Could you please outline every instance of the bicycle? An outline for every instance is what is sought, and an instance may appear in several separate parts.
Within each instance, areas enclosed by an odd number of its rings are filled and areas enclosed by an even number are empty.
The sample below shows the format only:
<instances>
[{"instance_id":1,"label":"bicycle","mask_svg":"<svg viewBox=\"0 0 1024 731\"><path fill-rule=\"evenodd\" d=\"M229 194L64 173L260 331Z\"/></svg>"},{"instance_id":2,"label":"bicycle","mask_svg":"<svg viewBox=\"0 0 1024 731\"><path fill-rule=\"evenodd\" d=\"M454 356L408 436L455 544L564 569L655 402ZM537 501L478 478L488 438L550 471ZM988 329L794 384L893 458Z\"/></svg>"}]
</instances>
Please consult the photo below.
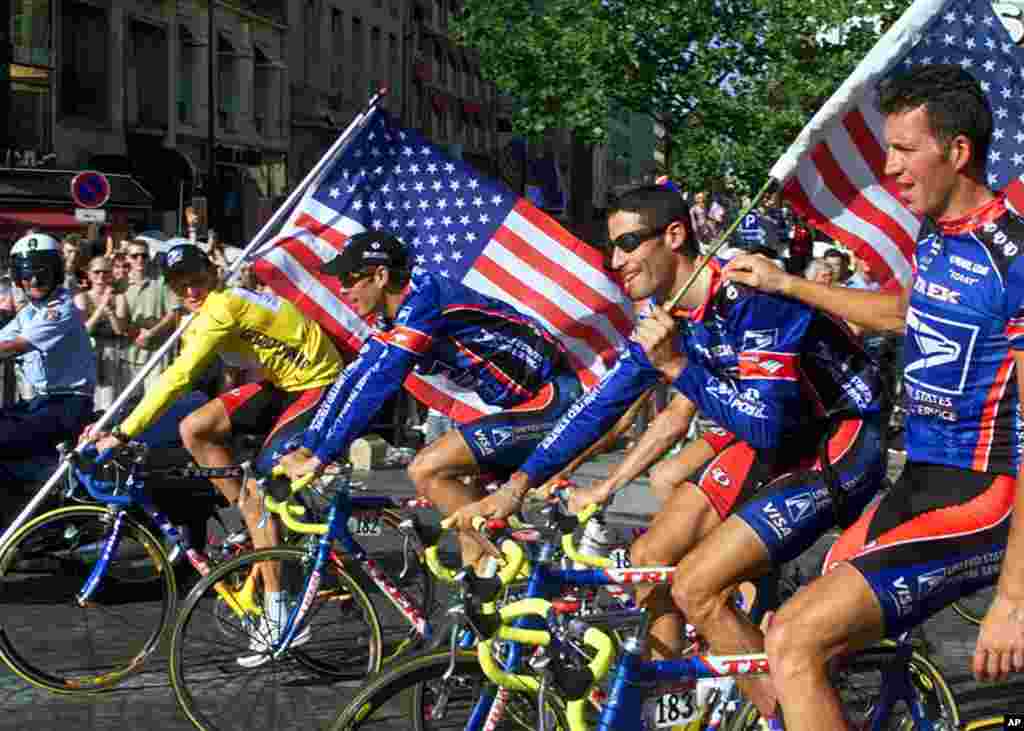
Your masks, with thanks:
<instances>
[{"instance_id":1,"label":"bicycle","mask_svg":"<svg viewBox=\"0 0 1024 731\"><path fill-rule=\"evenodd\" d=\"M74 466L63 497L74 501L80 485L96 504L75 504L46 512L23 525L0 550L0 597L31 603L35 611L0 619L0 659L19 677L33 685L59 694L89 694L113 688L139 669L158 646L175 611L178 590L173 566L183 555L200 575L208 574L215 560L200 551L160 512L145 487L147 477L186 479L247 475L247 465L208 469L192 465L152 468L145 466L148 448L134 442L113 453L107 463L91 462L85 455L67 454ZM242 599L223 584L217 587L224 601L237 605ZM230 541L220 548L224 557L244 549ZM172 553L168 555L158 534L165 539ZM69 645L63 648L55 644L67 637Z\"/></svg>"},{"instance_id":2,"label":"bicycle","mask_svg":"<svg viewBox=\"0 0 1024 731\"><path fill-rule=\"evenodd\" d=\"M659 728L701 722L700 715L707 712L696 701L696 684L699 680L768 672L767 658L764 654L735 656L692 655L679 660L645 661L641 659L646 631L646 612L634 637L623 643L607 699L592 705L591 717L600 707L599 726L604 730L636 728L646 706L648 728ZM332 731L372 729L386 725L389 717L376 715L402 693L420 701L411 714L414 729L427 728L427 722L440 720L436 704L427 703L430 698L447 698L454 681L456 688L471 682L480 683L481 675L514 694L518 708L523 702L520 695L558 683L557 671L547 685L528 675L517 675L507 656L496 662L486 640L478 645L479 668L474 670L468 657L457 654L454 639L449 652L437 652L398 665L372 679L337 717L331 727ZM869 690L882 694L882 702L850 709L879 724L885 723L900 700L907 706L902 716L895 716L896 729L906 722L907 714L920 731L954 730L958 721L958 710L948 686L936 668L905 642L884 645L850 656L839 671L844 677L869 672L883 681ZM675 568L649 567L585 569L554 569L541 562L532 567L530 584L551 591L567 585L606 586L611 584L658 583L670 581ZM582 710L560 717L556 710L569 704L555 694L554 701L544 693L538 701L537 719L551 718L559 730L582 731L591 726ZM465 729L490 728L499 721L492 713L497 693L484 693L466 713ZM628 611L616 617L607 614L583 620L591 629L604 622L610 629L621 630L626 623L636 624L636 611ZM524 646L549 647L554 629L549 622L548 632L532 639L517 634L516 641ZM524 604L518 601L497 611L502 618L516 616ZM681 686L645 698L658 682ZM485 638L489 635L487 620L477 620L472 627ZM862 678L846 685L859 691L866 681ZM587 664L593 659L580 653L578 661ZM562 538L568 554L571 533ZM533 614L544 615L535 604ZM848 695L845 700L852 704L856 699ZM492 634L498 632L491 621Z\"/></svg>"},{"instance_id":3,"label":"bicycle","mask_svg":"<svg viewBox=\"0 0 1024 731\"><path fill-rule=\"evenodd\" d=\"M434 631L427 614L433 595L432 580L418 585L423 558L422 535L426 530L414 516L399 512L427 505L421 499L399 500L383 496L350 495L350 474L344 470L335 480L325 523L301 521L316 517L310 507L297 502L305 480L290 485L268 481L263 502L268 512L276 513L294 534L305 537L303 544L250 552L218 567L194 588L183 605L171 639L170 676L181 709L197 728L209 731L247 726L249 718L258 717L277 729L308 720L293 717L333 699L336 683L360 680L379 670L384 661L431 639ZM265 661L257 667L243 668L235 660L250 653L251 634L263 612L261 590L254 578L253 566L271 560L280 567L283 588L288 599L288 617L279 637L263 637ZM395 578L367 553L355 536L377 534L383 524L391 524L403 538L403 571ZM405 637L386 650L381 621L363 585L367 583L380 590L409 627ZM215 586L226 580L242 586L251 601L240 614L225 608ZM347 563L359 568L357 576L350 573ZM237 685L241 700L230 689Z\"/></svg>"}]
</instances>

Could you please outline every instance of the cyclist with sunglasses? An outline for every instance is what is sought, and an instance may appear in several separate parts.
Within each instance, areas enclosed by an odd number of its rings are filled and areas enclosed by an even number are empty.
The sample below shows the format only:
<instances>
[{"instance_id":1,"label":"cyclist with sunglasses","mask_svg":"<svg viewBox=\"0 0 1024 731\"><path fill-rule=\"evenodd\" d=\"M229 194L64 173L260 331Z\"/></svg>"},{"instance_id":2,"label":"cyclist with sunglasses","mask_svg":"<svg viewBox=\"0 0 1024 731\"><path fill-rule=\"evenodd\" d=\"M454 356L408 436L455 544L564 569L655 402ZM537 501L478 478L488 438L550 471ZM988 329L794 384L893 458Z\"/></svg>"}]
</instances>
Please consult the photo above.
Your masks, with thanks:
<instances>
[{"instance_id":1,"label":"cyclist with sunglasses","mask_svg":"<svg viewBox=\"0 0 1024 731\"><path fill-rule=\"evenodd\" d=\"M17 357L21 359L23 374L34 392L33 398L0 409L0 461L23 461L40 456L54 456L57 443L76 436L91 418L97 374L96 359L80 311L74 306L71 294L63 287L64 265L59 242L46 234L32 233L16 241L10 252L13 280L26 294L26 303L0 331L0 358Z\"/></svg>"},{"instance_id":2,"label":"cyclist with sunglasses","mask_svg":"<svg viewBox=\"0 0 1024 731\"><path fill-rule=\"evenodd\" d=\"M649 586L637 595L653 614L651 646L660 657L681 652L684 634L683 613L717 654L753 653L763 650L762 632L730 601L731 588L799 555L833 525L854 520L876 492L886 473L882 449L884 390L876 364L866 356L843 325L802 303L723 281L721 260L711 259L670 316L663 308L695 272L699 256L688 213L678 193L651 184L625 192L609 206L610 266L619 275L631 300L652 297L659 305L640 324L618 362L579 408L572 408L504 487L453 518L464 529L476 515L503 517L516 509L527 491L542 484L603 433L638 395L662 378L684 394L656 419L622 464L632 465L632 476L574 491L574 508L608 500L613 491L656 461L674 438L682 438L696 409L726 430L707 434L674 458L692 466L694 453L703 450L707 460L673 490L647 532L632 545L633 565L678 565L671 593ZM768 718L776 705L762 679L740 684Z\"/></svg>"},{"instance_id":3,"label":"cyclist with sunglasses","mask_svg":"<svg viewBox=\"0 0 1024 731\"><path fill-rule=\"evenodd\" d=\"M340 254L320 267L322 272L338 277L351 306L361 318L376 318L377 329L325 398L301 448L281 461L292 477L316 471L347 453L348 446L367 429L379 408L398 391L412 369L425 376L442 375L500 411L457 426L420 452L408 470L419 494L428 498L446 515L484 495L481 474L505 476L514 471L583 391L561 345L541 324L504 303L481 294L460 283L420 269L410 271L407 249L395 236L383 231L364 231L351 237ZM481 552L475 543L468 539L463 542L463 561L475 563Z\"/></svg>"},{"instance_id":4,"label":"cyclist with sunglasses","mask_svg":"<svg viewBox=\"0 0 1024 731\"><path fill-rule=\"evenodd\" d=\"M184 336L182 351L119 427L109 433L89 435L103 451L140 434L180 397L188 393L215 357L221 357L228 365L257 364L265 380L230 390L189 414L179 426L184 445L200 465L214 467L236 464L229 446L232 433L265 434L268 425L272 425L255 462L256 470L267 475L285 446L307 427L325 390L341 372L344 364L336 348L318 324L305 317L293 304L272 294L237 287L225 288L220 283L216 267L200 248L189 243L171 247L165 261L166 282L186 310L196 315ZM211 480L228 500L238 505L256 548L272 547L279 541L274 520L261 525L262 507L258 499L244 499L242 482L234 477ZM275 626L253 632L253 655L238 659L246 667L265 662L266 656L261 652L283 624L285 604L281 599L278 573L264 563L262 572L268 611L264 619Z\"/></svg>"}]
</instances>

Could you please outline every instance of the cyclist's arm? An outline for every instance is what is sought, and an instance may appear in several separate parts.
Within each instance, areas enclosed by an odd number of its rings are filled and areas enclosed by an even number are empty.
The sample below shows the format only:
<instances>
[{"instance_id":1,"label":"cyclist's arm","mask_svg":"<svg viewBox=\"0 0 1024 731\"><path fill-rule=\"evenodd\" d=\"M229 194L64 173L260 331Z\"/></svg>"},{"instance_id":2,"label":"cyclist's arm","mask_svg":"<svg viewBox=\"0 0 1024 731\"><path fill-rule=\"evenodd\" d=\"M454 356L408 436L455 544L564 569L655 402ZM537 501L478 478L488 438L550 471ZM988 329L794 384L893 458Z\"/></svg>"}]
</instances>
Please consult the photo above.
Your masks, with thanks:
<instances>
[{"instance_id":1,"label":"cyclist's arm","mask_svg":"<svg viewBox=\"0 0 1024 731\"><path fill-rule=\"evenodd\" d=\"M365 432L384 403L399 390L418 358L416 354L389 342L388 333L371 337L357 359L350 364L329 391L303 440L303 446L312 452L322 466L333 462L346 453L351 443Z\"/></svg>"},{"instance_id":2,"label":"cyclist's arm","mask_svg":"<svg viewBox=\"0 0 1024 731\"><path fill-rule=\"evenodd\" d=\"M638 344L631 341L614 366L593 389L571 405L552 430L513 476L510 481L521 487L538 487L566 467L574 458L595 442L613 426L635 401L660 380L660 373L649 364Z\"/></svg>"},{"instance_id":3,"label":"cyclist's arm","mask_svg":"<svg viewBox=\"0 0 1024 731\"><path fill-rule=\"evenodd\" d=\"M870 331L904 332L909 299L909 289L893 292L858 290L821 284L785 272L760 255L741 255L730 261L724 269L725 277L768 293L775 293L796 299L815 308L820 309Z\"/></svg>"},{"instance_id":4,"label":"cyclist's arm","mask_svg":"<svg viewBox=\"0 0 1024 731\"><path fill-rule=\"evenodd\" d=\"M668 449L685 437L692 419L697 411L692 401L684 396L678 396L654 419L636 444L614 468L604 481L605 486L612 495L643 473L661 457Z\"/></svg>"},{"instance_id":5,"label":"cyclist's arm","mask_svg":"<svg viewBox=\"0 0 1024 731\"><path fill-rule=\"evenodd\" d=\"M138 435L163 414L172 403L191 389L192 383L208 366L214 357L221 342L231 334L235 325L230 318L222 316L214 317L210 312L200 311L190 325L187 339L183 351L161 375L154 387L146 391L142 400L120 425L121 431L127 438Z\"/></svg>"}]
</instances>

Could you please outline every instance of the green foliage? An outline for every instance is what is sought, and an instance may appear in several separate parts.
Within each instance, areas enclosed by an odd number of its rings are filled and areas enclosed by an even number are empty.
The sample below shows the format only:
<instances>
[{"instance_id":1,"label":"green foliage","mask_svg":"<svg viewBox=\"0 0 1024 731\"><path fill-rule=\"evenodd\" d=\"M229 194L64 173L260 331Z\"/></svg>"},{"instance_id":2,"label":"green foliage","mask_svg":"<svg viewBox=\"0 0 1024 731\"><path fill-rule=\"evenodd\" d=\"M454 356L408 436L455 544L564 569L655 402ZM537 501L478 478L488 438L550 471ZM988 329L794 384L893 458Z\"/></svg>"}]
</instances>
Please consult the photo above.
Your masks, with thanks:
<instances>
[{"instance_id":1,"label":"green foliage","mask_svg":"<svg viewBox=\"0 0 1024 731\"><path fill-rule=\"evenodd\" d=\"M607 141L609 111L625 109L649 115L663 122L669 134L673 175L691 189L716 184L729 172L747 189L758 189L775 161L823 101L835 91L886 28L906 6L905 0L897 8L888 0L500 0L463 0L461 17L454 22L458 41L480 53L483 75L518 102L514 124L518 133L534 138L551 128L570 128L588 142ZM850 23L849 18L880 18L874 23Z\"/></svg>"}]
</instances>

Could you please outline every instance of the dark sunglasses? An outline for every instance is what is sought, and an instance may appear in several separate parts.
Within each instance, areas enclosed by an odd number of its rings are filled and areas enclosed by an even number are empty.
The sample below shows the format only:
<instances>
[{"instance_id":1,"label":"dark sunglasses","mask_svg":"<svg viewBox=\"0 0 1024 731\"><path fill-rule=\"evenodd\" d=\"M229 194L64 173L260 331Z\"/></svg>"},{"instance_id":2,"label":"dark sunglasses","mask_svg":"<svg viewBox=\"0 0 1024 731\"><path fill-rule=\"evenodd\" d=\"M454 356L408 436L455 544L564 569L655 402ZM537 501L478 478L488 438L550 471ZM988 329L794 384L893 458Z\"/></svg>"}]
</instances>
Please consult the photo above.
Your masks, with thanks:
<instances>
[{"instance_id":1,"label":"dark sunglasses","mask_svg":"<svg viewBox=\"0 0 1024 731\"><path fill-rule=\"evenodd\" d=\"M641 245L647 241L660 236L665 232L670 224L667 224L659 227L641 229L634 231L628 232L609 242L608 247L608 251L609 257L614 249L618 248L627 253L634 251Z\"/></svg>"},{"instance_id":2,"label":"dark sunglasses","mask_svg":"<svg viewBox=\"0 0 1024 731\"><path fill-rule=\"evenodd\" d=\"M365 269L363 270L343 273L338 277L342 287L345 289L351 289L360 281L373 275L375 271L372 269Z\"/></svg>"},{"instance_id":3,"label":"dark sunglasses","mask_svg":"<svg viewBox=\"0 0 1024 731\"><path fill-rule=\"evenodd\" d=\"M129 258L144 258L148 255L143 252L129 252L126 256Z\"/></svg>"}]
</instances>

